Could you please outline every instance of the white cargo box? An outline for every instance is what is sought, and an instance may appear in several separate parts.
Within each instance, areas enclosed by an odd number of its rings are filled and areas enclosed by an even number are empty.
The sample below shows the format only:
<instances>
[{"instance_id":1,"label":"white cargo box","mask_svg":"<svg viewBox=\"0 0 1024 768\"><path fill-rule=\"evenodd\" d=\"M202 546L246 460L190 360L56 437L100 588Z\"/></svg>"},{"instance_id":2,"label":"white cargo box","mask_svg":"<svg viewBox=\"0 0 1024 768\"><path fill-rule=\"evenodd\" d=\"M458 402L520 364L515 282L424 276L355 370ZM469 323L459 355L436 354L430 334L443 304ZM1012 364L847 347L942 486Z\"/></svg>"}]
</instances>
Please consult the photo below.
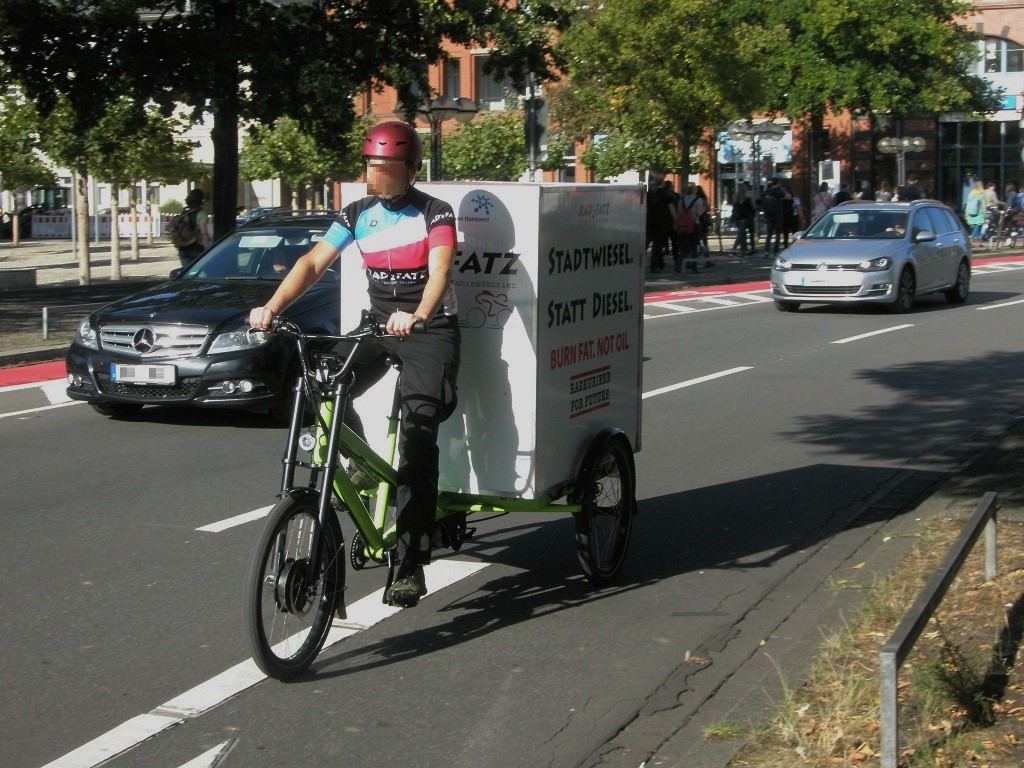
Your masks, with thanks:
<instances>
[{"instance_id":1,"label":"white cargo box","mask_svg":"<svg viewBox=\"0 0 1024 768\"><path fill-rule=\"evenodd\" d=\"M624 431L635 451L640 450L644 224L643 190L638 186L495 183L435 183L422 185L423 190L450 203L456 213L459 243L454 272L462 339L458 411L441 427L441 489L533 499L575 478L582 456L594 436L609 426ZM367 302L361 263L354 249L342 256L342 328L353 327ZM388 413L394 381L389 378L355 402L374 448L383 447L383 431L372 428ZM344 185L344 203L364 195L365 185Z\"/></svg>"}]
</instances>

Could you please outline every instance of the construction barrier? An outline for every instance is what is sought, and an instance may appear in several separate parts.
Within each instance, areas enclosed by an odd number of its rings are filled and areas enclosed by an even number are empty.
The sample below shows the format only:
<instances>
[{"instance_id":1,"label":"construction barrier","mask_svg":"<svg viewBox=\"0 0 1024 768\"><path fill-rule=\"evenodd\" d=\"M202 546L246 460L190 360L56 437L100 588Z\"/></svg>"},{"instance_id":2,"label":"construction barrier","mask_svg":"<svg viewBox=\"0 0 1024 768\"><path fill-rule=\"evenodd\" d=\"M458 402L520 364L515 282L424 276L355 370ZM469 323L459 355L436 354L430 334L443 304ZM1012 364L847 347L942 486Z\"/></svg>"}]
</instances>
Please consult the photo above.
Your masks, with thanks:
<instances>
[{"instance_id":1,"label":"construction barrier","mask_svg":"<svg viewBox=\"0 0 1024 768\"><path fill-rule=\"evenodd\" d=\"M31 234L32 239L71 239L71 214L37 214L32 217ZM137 214L120 214L118 218L119 233L121 238L131 238L133 229L137 227L139 238L149 237L151 227L153 236L158 237L162 234L163 228L173 216L167 215L155 217ZM112 216L108 215L89 216L89 237L110 238ZM99 229L97 235L97 219Z\"/></svg>"}]
</instances>

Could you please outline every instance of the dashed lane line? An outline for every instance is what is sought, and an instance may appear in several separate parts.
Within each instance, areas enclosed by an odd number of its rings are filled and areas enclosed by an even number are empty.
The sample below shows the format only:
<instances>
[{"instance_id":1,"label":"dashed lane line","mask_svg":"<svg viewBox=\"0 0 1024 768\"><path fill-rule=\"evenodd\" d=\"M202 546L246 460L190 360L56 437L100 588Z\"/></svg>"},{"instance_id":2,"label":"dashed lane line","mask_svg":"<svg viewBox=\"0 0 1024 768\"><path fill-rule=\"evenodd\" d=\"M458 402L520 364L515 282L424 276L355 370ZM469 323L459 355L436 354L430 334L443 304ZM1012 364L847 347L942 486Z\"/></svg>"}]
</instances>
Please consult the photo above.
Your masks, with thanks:
<instances>
[{"instance_id":1,"label":"dashed lane line","mask_svg":"<svg viewBox=\"0 0 1024 768\"><path fill-rule=\"evenodd\" d=\"M172 699L148 713L136 716L80 747L47 764L44 768L94 768L173 726L199 716L266 679L253 660L248 659ZM402 609L383 604L383 588L348 606L346 621L334 621L323 650L390 617ZM485 568L488 564L443 559L435 561L424 569L430 591L424 602L443 589L471 576ZM209 765L201 762L196 765Z\"/></svg>"}]
</instances>

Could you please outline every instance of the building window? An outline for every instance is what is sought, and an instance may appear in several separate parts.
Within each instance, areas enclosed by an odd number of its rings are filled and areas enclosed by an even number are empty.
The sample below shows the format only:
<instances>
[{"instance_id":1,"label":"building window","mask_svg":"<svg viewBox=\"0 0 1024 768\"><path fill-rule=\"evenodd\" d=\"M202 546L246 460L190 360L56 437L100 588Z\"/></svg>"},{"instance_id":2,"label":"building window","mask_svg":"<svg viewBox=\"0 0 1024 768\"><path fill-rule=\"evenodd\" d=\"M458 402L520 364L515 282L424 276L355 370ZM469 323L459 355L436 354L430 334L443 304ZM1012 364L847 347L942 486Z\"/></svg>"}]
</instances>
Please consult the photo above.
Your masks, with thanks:
<instances>
[{"instance_id":1,"label":"building window","mask_svg":"<svg viewBox=\"0 0 1024 768\"><path fill-rule=\"evenodd\" d=\"M450 96L455 97L461 96L461 60L457 58L445 60L443 66L443 93Z\"/></svg>"},{"instance_id":2,"label":"building window","mask_svg":"<svg viewBox=\"0 0 1024 768\"><path fill-rule=\"evenodd\" d=\"M478 94L476 100L481 110L488 110L499 111L505 109L505 101L508 96L516 94L511 81L508 77L499 81L494 75L486 72L484 66L487 60L485 55L474 56Z\"/></svg>"},{"instance_id":3,"label":"building window","mask_svg":"<svg viewBox=\"0 0 1024 768\"><path fill-rule=\"evenodd\" d=\"M1001 197L1006 183L1017 181L1020 167L1021 126L1018 120L1007 121L963 122L941 122L939 133L939 188L934 195L955 208L962 208L964 192L968 190L973 180L979 178L986 182L994 182Z\"/></svg>"},{"instance_id":4,"label":"building window","mask_svg":"<svg viewBox=\"0 0 1024 768\"><path fill-rule=\"evenodd\" d=\"M994 37L987 37L979 41L980 55L980 70L982 74L1003 73L1012 73L1024 71L1024 46L1006 39Z\"/></svg>"}]
</instances>

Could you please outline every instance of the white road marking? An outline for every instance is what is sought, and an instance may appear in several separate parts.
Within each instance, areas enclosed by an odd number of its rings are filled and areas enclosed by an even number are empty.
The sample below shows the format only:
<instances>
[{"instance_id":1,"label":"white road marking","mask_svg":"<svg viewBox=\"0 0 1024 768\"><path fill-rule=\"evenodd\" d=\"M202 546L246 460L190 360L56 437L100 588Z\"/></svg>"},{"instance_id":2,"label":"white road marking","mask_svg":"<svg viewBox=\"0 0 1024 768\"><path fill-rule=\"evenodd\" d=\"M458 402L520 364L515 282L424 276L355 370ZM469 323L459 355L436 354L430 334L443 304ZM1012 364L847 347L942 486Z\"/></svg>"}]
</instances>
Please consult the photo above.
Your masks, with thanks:
<instances>
[{"instance_id":1,"label":"white road marking","mask_svg":"<svg viewBox=\"0 0 1024 768\"><path fill-rule=\"evenodd\" d=\"M70 401L45 406L7 413L0 414L0 419L4 418L25 416L41 412L69 406L80 405L85 403L81 401Z\"/></svg>"},{"instance_id":2,"label":"white road marking","mask_svg":"<svg viewBox=\"0 0 1024 768\"><path fill-rule=\"evenodd\" d=\"M833 344L843 344L863 339L882 334L913 327L913 324L905 324L858 335L830 342Z\"/></svg>"},{"instance_id":3,"label":"white road marking","mask_svg":"<svg viewBox=\"0 0 1024 768\"><path fill-rule=\"evenodd\" d=\"M1005 307L1012 306L1024 303L1024 299L1012 301L979 307L975 308L982 311L988 310L995 309L1000 309Z\"/></svg>"},{"instance_id":4,"label":"white road marking","mask_svg":"<svg viewBox=\"0 0 1024 768\"><path fill-rule=\"evenodd\" d=\"M180 768L216 768L226 756L235 743L235 739L228 739L210 750L180 766Z\"/></svg>"},{"instance_id":5,"label":"white road marking","mask_svg":"<svg viewBox=\"0 0 1024 768\"><path fill-rule=\"evenodd\" d=\"M4 393L32 388L37 388L59 382L64 386L66 386L66 379L62 378L43 381L38 381L12 385L0 386L0 394Z\"/></svg>"},{"instance_id":6,"label":"white road marking","mask_svg":"<svg viewBox=\"0 0 1024 768\"><path fill-rule=\"evenodd\" d=\"M71 402L71 398L66 394L67 382L63 379L42 382L40 385L43 392L51 404L58 404Z\"/></svg>"},{"instance_id":7,"label":"white road marking","mask_svg":"<svg viewBox=\"0 0 1024 768\"><path fill-rule=\"evenodd\" d=\"M266 517L274 505L264 507L197 528L196 531L216 533L253 521Z\"/></svg>"},{"instance_id":8,"label":"white road marking","mask_svg":"<svg viewBox=\"0 0 1024 768\"><path fill-rule=\"evenodd\" d=\"M43 768L93 768L132 748L172 726L201 715L232 697L262 682L266 677L252 660L248 659L163 704L150 712L131 719L82 746L48 764ZM335 621L324 645L325 649L403 610L383 604L383 588L349 605L347 611L349 619L343 622ZM425 567L426 582L430 591L423 601L427 603L432 595L484 569L488 564L442 559ZM193 760L186 765L190 768L214 765Z\"/></svg>"},{"instance_id":9,"label":"white road marking","mask_svg":"<svg viewBox=\"0 0 1024 768\"><path fill-rule=\"evenodd\" d=\"M733 374L752 369L752 366L742 366L682 382L646 392L642 394L642 399L645 399L663 394L687 387L702 383Z\"/></svg>"}]
</instances>

